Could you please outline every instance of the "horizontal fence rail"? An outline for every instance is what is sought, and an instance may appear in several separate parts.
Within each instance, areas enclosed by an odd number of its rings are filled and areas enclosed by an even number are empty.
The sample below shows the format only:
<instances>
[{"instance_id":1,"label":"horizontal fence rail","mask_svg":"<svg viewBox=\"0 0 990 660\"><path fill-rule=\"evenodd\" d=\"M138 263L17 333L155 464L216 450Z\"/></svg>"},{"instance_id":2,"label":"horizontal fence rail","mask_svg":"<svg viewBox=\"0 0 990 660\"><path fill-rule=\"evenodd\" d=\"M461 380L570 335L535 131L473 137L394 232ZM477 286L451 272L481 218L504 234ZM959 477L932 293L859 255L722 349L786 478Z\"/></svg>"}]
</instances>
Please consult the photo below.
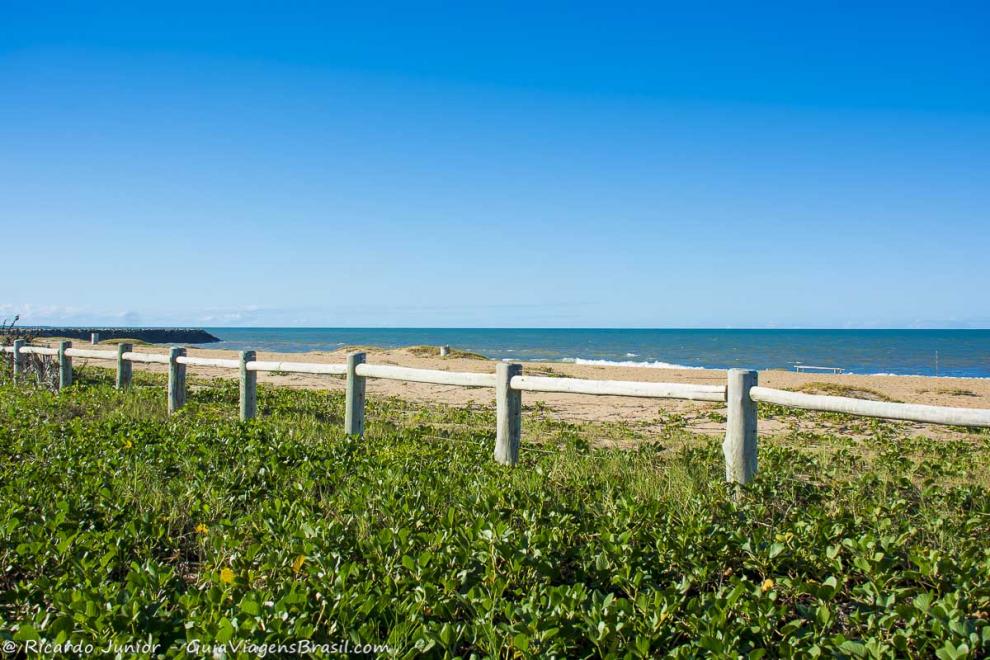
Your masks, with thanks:
<instances>
[{"instance_id":1,"label":"horizontal fence rail","mask_svg":"<svg viewBox=\"0 0 990 660\"><path fill-rule=\"evenodd\" d=\"M567 393L637 397L644 398L665 398L719 402L726 401L726 387L717 385L702 385L675 383L657 383L634 381L593 380L570 378L531 376L514 376L509 385L514 389L522 391L553 393Z\"/></svg>"},{"instance_id":2,"label":"horizontal fence rail","mask_svg":"<svg viewBox=\"0 0 990 660\"><path fill-rule=\"evenodd\" d=\"M387 365L374 365L363 363L356 367L357 375L365 377L412 382L461 386L494 388L496 384L496 377L491 374L464 372L454 372L402 367Z\"/></svg>"},{"instance_id":3,"label":"horizontal fence rail","mask_svg":"<svg viewBox=\"0 0 990 660\"><path fill-rule=\"evenodd\" d=\"M346 375L346 366L338 364L304 363L296 362L272 361L258 361L254 360L246 363L246 370L251 371L290 373L302 373L328 375Z\"/></svg>"},{"instance_id":4,"label":"horizontal fence rail","mask_svg":"<svg viewBox=\"0 0 990 660\"><path fill-rule=\"evenodd\" d=\"M184 356L186 357L178 357L176 361L181 364L196 366L216 367L236 369L240 367L240 360L212 358L203 358Z\"/></svg>"},{"instance_id":5,"label":"horizontal fence rail","mask_svg":"<svg viewBox=\"0 0 990 660\"><path fill-rule=\"evenodd\" d=\"M14 378L18 380L24 369L22 356L31 354L56 357L59 367L59 389L72 383L72 357L116 361L118 389L131 386L133 362L168 365L168 410L174 414L186 401L186 366L232 369L240 372L240 418L246 421L257 415L257 372L300 373L346 377L345 433L361 436L364 432L365 380L371 378L432 384L495 389L496 401L496 438L494 456L499 463L510 465L518 463L522 411L521 396L523 392L577 394L691 400L726 404L726 431L723 445L727 481L742 485L754 479L757 469L757 401L799 409L943 425L990 428L990 410L875 401L828 395L815 395L758 386L757 371L729 369L725 385L582 379L523 375L521 364L497 363L495 373L458 372L365 363L365 353L349 353L346 364L336 364L257 360L254 350L241 352L240 360L186 356L184 348L171 348L168 354L135 352L130 344L120 343L115 351L71 348L71 342L63 341L58 347L26 345L23 340L16 340L13 346L2 347L2 353L12 353Z\"/></svg>"},{"instance_id":6,"label":"horizontal fence rail","mask_svg":"<svg viewBox=\"0 0 990 660\"><path fill-rule=\"evenodd\" d=\"M86 349L68 348L65 352L68 357L78 357L98 359L116 360L118 354L114 351L110 351L91 349Z\"/></svg>"},{"instance_id":7,"label":"horizontal fence rail","mask_svg":"<svg viewBox=\"0 0 990 660\"><path fill-rule=\"evenodd\" d=\"M867 400L836 396L815 395L763 387L754 387L749 391L753 400L796 408L824 412L835 412L868 417L936 424L973 427L990 427L990 409L972 409Z\"/></svg>"},{"instance_id":8,"label":"horizontal fence rail","mask_svg":"<svg viewBox=\"0 0 990 660\"><path fill-rule=\"evenodd\" d=\"M169 356L165 355L148 353L139 353L130 351L123 353L122 357L125 360L133 362L169 364Z\"/></svg>"},{"instance_id":9,"label":"horizontal fence rail","mask_svg":"<svg viewBox=\"0 0 990 660\"><path fill-rule=\"evenodd\" d=\"M58 348L46 347L26 346L20 349L21 353L29 354L50 355L58 355ZM12 347L5 347L5 353L7 348L11 348L12 353Z\"/></svg>"}]
</instances>

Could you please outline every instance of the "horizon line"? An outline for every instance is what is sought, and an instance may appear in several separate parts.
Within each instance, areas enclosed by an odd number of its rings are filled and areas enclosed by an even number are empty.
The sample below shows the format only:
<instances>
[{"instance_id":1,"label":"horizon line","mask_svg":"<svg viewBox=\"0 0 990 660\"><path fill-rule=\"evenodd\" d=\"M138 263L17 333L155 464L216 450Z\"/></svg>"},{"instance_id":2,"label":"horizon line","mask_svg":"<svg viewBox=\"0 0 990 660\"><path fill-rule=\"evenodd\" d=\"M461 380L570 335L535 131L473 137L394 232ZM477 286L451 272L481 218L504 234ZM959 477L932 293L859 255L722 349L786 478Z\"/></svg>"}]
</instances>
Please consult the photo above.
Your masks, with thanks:
<instances>
[{"instance_id":1,"label":"horizon line","mask_svg":"<svg viewBox=\"0 0 990 660\"><path fill-rule=\"evenodd\" d=\"M632 331L893 331L990 331L990 327L851 327L817 326L745 327L723 326L694 327L682 326L575 326L571 327L549 326L377 326L307 326L239 325L235 326L178 324L174 325L84 324L79 325L59 324L28 324L13 326L22 329L83 329L88 328L153 329L219 329L230 330L243 329L266 330L478 330L536 330L581 331L623 330Z\"/></svg>"}]
</instances>

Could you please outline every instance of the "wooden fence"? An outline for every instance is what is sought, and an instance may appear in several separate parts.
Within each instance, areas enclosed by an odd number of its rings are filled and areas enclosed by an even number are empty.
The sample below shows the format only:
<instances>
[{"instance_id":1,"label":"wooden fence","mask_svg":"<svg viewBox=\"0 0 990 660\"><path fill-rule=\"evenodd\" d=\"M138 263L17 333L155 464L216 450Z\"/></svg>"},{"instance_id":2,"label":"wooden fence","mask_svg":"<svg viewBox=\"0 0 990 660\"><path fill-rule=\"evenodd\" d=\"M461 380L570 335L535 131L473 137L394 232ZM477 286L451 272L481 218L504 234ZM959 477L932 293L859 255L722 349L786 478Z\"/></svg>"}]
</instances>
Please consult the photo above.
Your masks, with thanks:
<instances>
[{"instance_id":1,"label":"wooden fence","mask_svg":"<svg viewBox=\"0 0 990 660\"><path fill-rule=\"evenodd\" d=\"M135 352L130 344L119 344L116 351L72 348L71 342L62 341L57 348L27 345L20 339L2 350L13 355L14 380L23 376L25 354L54 356L59 366L59 389L72 384L72 361L73 357L116 361L116 386L121 389L131 386L133 362L168 364L168 411L174 414L186 401L186 366L214 367L240 370L240 418L245 421L257 415L257 372L304 373L346 377L345 433L359 436L364 434L365 383L368 378L495 389L496 399L496 440L493 457L501 464L514 465L519 461L523 392L565 393L692 400L725 403L727 407L726 435L723 445L727 481L745 485L755 477L757 469L757 401L816 411L845 413L860 416L969 427L990 427L990 409L970 409L872 401L845 397L812 395L758 386L758 372L751 370L729 369L725 385L711 385L525 376L521 363L496 363L494 373L453 372L384 365L366 364L364 352L348 354L345 365L282 361L258 361L254 351L242 351L239 359L187 357L185 348L174 347L166 354Z\"/></svg>"}]
</instances>

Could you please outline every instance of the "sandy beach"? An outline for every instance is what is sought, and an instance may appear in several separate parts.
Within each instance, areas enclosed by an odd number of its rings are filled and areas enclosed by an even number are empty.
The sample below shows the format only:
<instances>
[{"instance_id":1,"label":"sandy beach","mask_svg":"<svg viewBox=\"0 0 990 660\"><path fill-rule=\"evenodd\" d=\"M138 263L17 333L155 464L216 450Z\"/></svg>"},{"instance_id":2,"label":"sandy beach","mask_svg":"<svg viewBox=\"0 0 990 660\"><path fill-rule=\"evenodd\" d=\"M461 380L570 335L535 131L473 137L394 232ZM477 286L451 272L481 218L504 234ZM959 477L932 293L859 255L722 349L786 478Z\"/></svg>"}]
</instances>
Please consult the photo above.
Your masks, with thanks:
<instances>
[{"instance_id":1,"label":"sandy beach","mask_svg":"<svg viewBox=\"0 0 990 660\"><path fill-rule=\"evenodd\" d=\"M990 408L990 379L935 378L915 376L881 376L814 374L769 370L760 372L760 384L770 387L807 392L956 407ZM548 412L563 419L576 421L648 423L665 414L677 413L688 417L692 430L705 433L722 433L724 426L709 419L709 414L722 408L719 404L684 401L527 392L524 397L524 406L540 405ZM673 369L538 362L525 362L523 368L525 374L595 379L718 384L725 381L725 371L700 369ZM406 400L457 405L494 403L493 390L369 379L367 389L369 396L396 396ZM494 370L494 361L468 357L424 355L422 349L385 349L362 347L370 363L452 371L489 372ZM342 390L345 382L340 377L303 374L259 373L259 382L301 388ZM258 352L258 359L342 364L353 346L336 351L293 353ZM190 377L238 377L235 370L207 367L189 367ZM190 346L187 350L190 356L237 359L237 352ZM75 358L74 364L112 368L113 362ZM154 364L135 364L135 369L162 372L166 366ZM148 345L135 348L141 352L165 353L161 346ZM763 430L772 432L774 425L771 421ZM93 348L82 342L74 342L77 347Z\"/></svg>"}]
</instances>

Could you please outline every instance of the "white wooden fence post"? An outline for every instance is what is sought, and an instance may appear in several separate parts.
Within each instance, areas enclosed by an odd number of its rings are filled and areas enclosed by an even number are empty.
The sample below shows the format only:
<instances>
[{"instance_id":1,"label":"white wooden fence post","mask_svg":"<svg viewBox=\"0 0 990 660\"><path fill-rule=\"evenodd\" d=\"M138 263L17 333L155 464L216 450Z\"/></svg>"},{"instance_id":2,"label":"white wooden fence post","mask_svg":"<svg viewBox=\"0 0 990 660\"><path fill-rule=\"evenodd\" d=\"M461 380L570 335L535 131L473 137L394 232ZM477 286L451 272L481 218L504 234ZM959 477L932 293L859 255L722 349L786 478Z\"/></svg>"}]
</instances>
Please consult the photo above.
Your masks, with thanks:
<instances>
[{"instance_id":1,"label":"white wooden fence post","mask_svg":"<svg viewBox=\"0 0 990 660\"><path fill-rule=\"evenodd\" d=\"M450 346L448 345L441 345L439 348L439 353L441 357L445 357L449 356L450 350Z\"/></svg>"},{"instance_id":2,"label":"white wooden fence post","mask_svg":"<svg viewBox=\"0 0 990 660\"><path fill-rule=\"evenodd\" d=\"M496 368L496 441L494 453L494 457L497 462L504 465L514 465L518 463L521 432L521 391L512 389L510 385L512 377L522 374L522 365L515 363L497 363Z\"/></svg>"},{"instance_id":3,"label":"white wooden fence post","mask_svg":"<svg viewBox=\"0 0 990 660\"><path fill-rule=\"evenodd\" d=\"M20 352L25 343L25 340L21 339L14 340L12 345L13 351L12 355L13 359L13 376L15 383L20 378L24 369L24 355Z\"/></svg>"},{"instance_id":4,"label":"white wooden fence post","mask_svg":"<svg viewBox=\"0 0 990 660\"><path fill-rule=\"evenodd\" d=\"M100 340L100 335L98 332L95 332L91 333L91 344L94 345L99 344Z\"/></svg>"},{"instance_id":5,"label":"white wooden fence post","mask_svg":"<svg viewBox=\"0 0 990 660\"><path fill-rule=\"evenodd\" d=\"M246 421L255 417L257 409L257 372L247 370L247 363L256 360L256 351L242 351L240 355L240 417L241 421Z\"/></svg>"},{"instance_id":6,"label":"white wooden fence post","mask_svg":"<svg viewBox=\"0 0 990 660\"><path fill-rule=\"evenodd\" d=\"M757 470L757 407L750 395L750 389L758 384L758 373L752 370L729 369L727 380L727 412L726 435L723 445L726 467L726 480L741 485L749 483L755 477Z\"/></svg>"},{"instance_id":7,"label":"white wooden fence post","mask_svg":"<svg viewBox=\"0 0 990 660\"><path fill-rule=\"evenodd\" d=\"M66 355L66 350L72 347L72 341L61 341L58 348L59 380L59 390L69 387L72 383L73 376L72 369L72 360L70 356Z\"/></svg>"},{"instance_id":8,"label":"white wooden fence post","mask_svg":"<svg viewBox=\"0 0 990 660\"><path fill-rule=\"evenodd\" d=\"M169 414L175 413L185 404L186 396L186 365L178 362L177 358L182 357L186 355L186 349L179 347L171 347L169 353L168 390L168 410Z\"/></svg>"},{"instance_id":9,"label":"white wooden fence post","mask_svg":"<svg viewBox=\"0 0 990 660\"><path fill-rule=\"evenodd\" d=\"M345 418L344 430L347 435L363 436L364 428L365 388L366 379L356 373L357 366L365 362L367 355L363 352L347 354Z\"/></svg>"},{"instance_id":10,"label":"white wooden fence post","mask_svg":"<svg viewBox=\"0 0 990 660\"><path fill-rule=\"evenodd\" d=\"M132 344L128 343L120 343L117 348L117 356L116 389L121 390L130 388L132 379L132 362L123 358L124 354L133 350Z\"/></svg>"}]
</instances>

